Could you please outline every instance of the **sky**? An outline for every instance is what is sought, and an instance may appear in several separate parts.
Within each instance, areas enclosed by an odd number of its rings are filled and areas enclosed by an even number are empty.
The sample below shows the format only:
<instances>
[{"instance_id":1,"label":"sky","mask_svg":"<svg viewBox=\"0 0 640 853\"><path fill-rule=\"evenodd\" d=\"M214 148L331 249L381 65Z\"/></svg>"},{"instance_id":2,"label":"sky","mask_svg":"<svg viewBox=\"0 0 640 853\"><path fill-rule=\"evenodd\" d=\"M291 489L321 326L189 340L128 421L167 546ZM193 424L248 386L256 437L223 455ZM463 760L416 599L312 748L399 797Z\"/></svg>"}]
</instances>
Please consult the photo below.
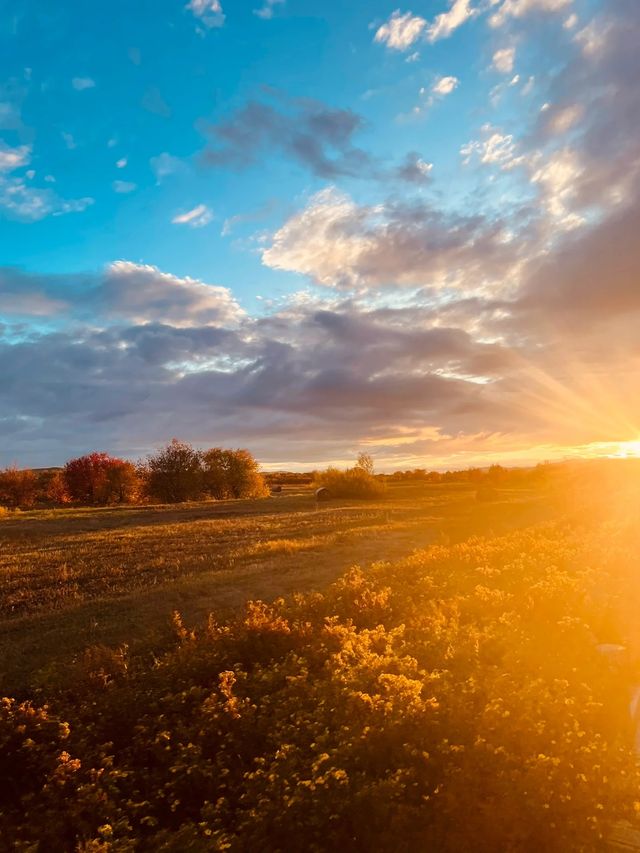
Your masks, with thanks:
<instances>
[{"instance_id":1,"label":"sky","mask_svg":"<svg viewBox=\"0 0 640 853\"><path fill-rule=\"evenodd\" d=\"M146 0L89 5L70 0L0 0L0 465L49 466L94 449L137 459L175 436L199 446L248 447L267 468L299 470L350 463L361 450L372 454L378 470L520 464L578 456L640 454L640 3L636 0L422 0L339 3L328 0Z\"/></svg>"}]
</instances>

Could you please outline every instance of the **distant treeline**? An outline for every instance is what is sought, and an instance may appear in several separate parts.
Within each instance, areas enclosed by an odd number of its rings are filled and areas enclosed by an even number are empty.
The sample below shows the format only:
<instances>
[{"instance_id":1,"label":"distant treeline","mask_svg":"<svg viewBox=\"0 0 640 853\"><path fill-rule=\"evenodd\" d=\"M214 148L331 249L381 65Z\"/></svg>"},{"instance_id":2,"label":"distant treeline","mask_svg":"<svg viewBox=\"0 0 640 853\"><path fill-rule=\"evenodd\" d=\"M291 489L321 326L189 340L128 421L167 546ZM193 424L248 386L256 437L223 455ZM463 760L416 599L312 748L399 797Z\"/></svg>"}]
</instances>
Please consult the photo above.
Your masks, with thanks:
<instances>
[{"instance_id":1,"label":"distant treeline","mask_svg":"<svg viewBox=\"0 0 640 853\"><path fill-rule=\"evenodd\" d=\"M534 467L510 468L497 464L484 468L475 467L458 470L437 471L417 468L412 470L398 471L391 474L383 475L390 482L407 482L416 481L437 484L444 483L468 483L473 485L514 486L540 483L561 469L562 464L541 463Z\"/></svg>"},{"instance_id":2,"label":"distant treeline","mask_svg":"<svg viewBox=\"0 0 640 853\"><path fill-rule=\"evenodd\" d=\"M152 502L175 503L194 500L211 500L264 497L282 485L323 487L335 498L376 499L384 495L385 485L394 483L463 484L476 488L478 500L493 500L502 488L536 488L550 484L579 487L585 479L591 484L603 478L603 486L618 477L623 469L628 474L632 468L640 474L640 459L597 459L537 464L532 467L510 468L495 464L485 468L477 467L443 472L418 468L386 474L375 474L373 457L361 452L354 466L343 471L330 467L323 471L261 473L257 461L248 450L213 448L201 451L175 438L156 453L134 463L105 453L96 452L68 461L64 467L34 470L11 467L0 470L0 509L26 509L39 506L84 505L108 505Z\"/></svg>"},{"instance_id":3,"label":"distant treeline","mask_svg":"<svg viewBox=\"0 0 640 853\"><path fill-rule=\"evenodd\" d=\"M156 501L166 503L175 503L192 500L261 497L268 494L268 488L255 459L248 450L213 448L206 450L197 450L187 443L175 439L155 453L135 463L103 453L96 452L69 460L62 469L45 469L37 471L12 467L0 471L0 506L15 508L72 504L89 505L109 505Z\"/></svg>"}]
</instances>

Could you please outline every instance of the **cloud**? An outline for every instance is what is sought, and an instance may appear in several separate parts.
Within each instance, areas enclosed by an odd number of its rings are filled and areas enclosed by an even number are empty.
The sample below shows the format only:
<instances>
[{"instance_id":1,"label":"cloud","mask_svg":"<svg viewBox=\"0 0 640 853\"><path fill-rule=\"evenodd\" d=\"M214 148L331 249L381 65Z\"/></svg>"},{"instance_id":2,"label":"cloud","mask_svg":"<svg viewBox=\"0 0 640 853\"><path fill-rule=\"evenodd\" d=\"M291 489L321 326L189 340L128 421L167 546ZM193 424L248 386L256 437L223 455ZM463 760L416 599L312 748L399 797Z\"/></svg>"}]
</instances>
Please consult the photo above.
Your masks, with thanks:
<instances>
[{"instance_id":1,"label":"cloud","mask_svg":"<svg viewBox=\"0 0 640 853\"><path fill-rule=\"evenodd\" d=\"M269 267L306 275L323 286L348 289L376 288L392 285L439 287L461 286L464 281L476 288L492 278L504 275L515 259L514 246L506 245L503 224L487 222L481 217L448 216L424 204L406 205L392 204L360 207L348 196L331 187L313 195L305 209L291 217L273 236L271 244L262 253L263 263Z\"/></svg>"},{"instance_id":2,"label":"cloud","mask_svg":"<svg viewBox=\"0 0 640 853\"><path fill-rule=\"evenodd\" d=\"M125 168L127 165L128 161L126 157L124 157L115 162L116 167L120 169Z\"/></svg>"},{"instance_id":3,"label":"cloud","mask_svg":"<svg viewBox=\"0 0 640 853\"><path fill-rule=\"evenodd\" d=\"M262 6L254 10L255 15L263 19L271 19L274 15L274 7L278 5L283 5L286 0L265 0Z\"/></svg>"},{"instance_id":4,"label":"cloud","mask_svg":"<svg viewBox=\"0 0 640 853\"><path fill-rule=\"evenodd\" d=\"M157 183L161 183L168 176L185 171L187 167L183 160L166 152L164 152L154 157L150 158L150 166L156 178Z\"/></svg>"},{"instance_id":5,"label":"cloud","mask_svg":"<svg viewBox=\"0 0 640 853\"><path fill-rule=\"evenodd\" d=\"M47 293L47 287L40 284L38 280L19 271L5 267L0 269L0 313L6 317L12 315L31 317L45 317L55 315L66 309L68 303L64 299L56 298L53 294Z\"/></svg>"},{"instance_id":6,"label":"cloud","mask_svg":"<svg viewBox=\"0 0 640 853\"><path fill-rule=\"evenodd\" d=\"M557 12L564 11L572 4L573 0L504 0L496 11L490 18L490 26L497 27L504 25L511 18L522 18L529 14L537 12L542 13Z\"/></svg>"},{"instance_id":7,"label":"cloud","mask_svg":"<svg viewBox=\"0 0 640 853\"><path fill-rule=\"evenodd\" d=\"M580 104L568 104L570 105L556 107L550 110L545 117L546 121L546 126L549 133L560 135L565 134L573 128L580 122L584 115L584 107Z\"/></svg>"},{"instance_id":8,"label":"cloud","mask_svg":"<svg viewBox=\"0 0 640 853\"><path fill-rule=\"evenodd\" d=\"M432 108L436 103L449 95L459 86L460 82L455 76L442 76L437 78L430 88L422 87L419 91L420 101L413 109L412 113L413 117L423 114Z\"/></svg>"},{"instance_id":9,"label":"cloud","mask_svg":"<svg viewBox=\"0 0 640 853\"><path fill-rule=\"evenodd\" d=\"M584 222L583 217L574 211L574 205L576 198L578 184L584 170L579 154L573 149L567 147L540 161L531 176L531 181L540 186L543 192L543 201L550 216L557 224L569 229L577 227Z\"/></svg>"},{"instance_id":10,"label":"cloud","mask_svg":"<svg viewBox=\"0 0 640 853\"><path fill-rule=\"evenodd\" d=\"M447 38L452 35L454 31L472 17L475 13L471 6L471 0L451 0L449 11L439 14L428 28L427 37L431 43L443 38Z\"/></svg>"},{"instance_id":11,"label":"cloud","mask_svg":"<svg viewBox=\"0 0 640 853\"><path fill-rule=\"evenodd\" d=\"M481 127L483 138L479 140L472 140L461 147L460 153L463 158L463 165L469 165L476 157L481 164L497 166L504 170L511 170L526 163L526 156L520 154L516 143L512 134L503 134L500 129L488 124Z\"/></svg>"},{"instance_id":12,"label":"cloud","mask_svg":"<svg viewBox=\"0 0 640 853\"><path fill-rule=\"evenodd\" d=\"M471 0L450 0L450 7L448 11L438 14L432 23L428 24L427 20L410 12L402 13L398 10L394 11L388 20L377 29L374 41L381 43L394 50L406 51L423 37L432 43L452 35L455 30L472 17L475 13L471 6ZM413 54L411 60L417 55Z\"/></svg>"},{"instance_id":13,"label":"cloud","mask_svg":"<svg viewBox=\"0 0 640 853\"><path fill-rule=\"evenodd\" d=\"M225 15L219 0L190 0L186 7L189 10L208 28L218 28L223 26L225 21Z\"/></svg>"},{"instance_id":14,"label":"cloud","mask_svg":"<svg viewBox=\"0 0 640 853\"><path fill-rule=\"evenodd\" d=\"M371 171L372 164L368 154L353 145L352 138L364 125L362 118L351 110L331 108L320 102L309 99L285 101L285 111L261 102L250 101L229 119L211 128L209 132L218 144L205 150L203 156L206 163L215 167L228 166L243 168L250 166L266 151L275 150L298 162L320 177L332 179L340 175L357 176Z\"/></svg>"},{"instance_id":15,"label":"cloud","mask_svg":"<svg viewBox=\"0 0 640 853\"><path fill-rule=\"evenodd\" d=\"M433 85L431 90L433 94L441 96L446 96L453 92L459 86L459 80L454 76L445 76L439 78Z\"/></svg>"},{"instance_id":16,"label":"cloud","mask_svg":"<svg viewBox=\"0 0 640 853\"><path fill-rule=\"evenodd\" d=\"M177 328L216 325L233 326L246 315L228 289L189 277L181 277L162 272L157 267L121 260L110 264L99 274L78 274L71 276L32 275L16 270L0 267L0 310L9 314L40 316L64 313L73 324L90 321L96 325L110 326L115 322L142 325L149 323L169 324Z\"/></svg>"},{"instance_id":17,"label":"cloud","mask_svg":"<svg viewBox=\"0 0 640 853\"><path fill-rule=\"evenodd\" d=\"M126 261L117 261L107 268L94 293L94 298L106 314L137 323L158 322L170 323L178 327L194 325L234 323L243 316L243 312L227 288L208 284L189 277L182 278L162 272L152 265L141 265Z\"/></svg>"},{"instance_id":18,"label":"cloud","mask_svg":"<svg viewBox=\"0 0 640 853\"><path fill-rule=\"evenodd\" d=\"M13 148L7 145L0 139L0 173L12 171L29 163L31 158L31 147L27 145L23 145Z\"/></svg>"},{"instance_id":19,"label":"cloud","mask_svg":"<svg viewBox=\"0 0 640 853\"><path fill-rule=\"evenodd\" d=\"M173 224L187 225L191 228L199 228L205 226L210 223L213 218L213 212L204 204L200 204L185 213L175 215L171 220Z\"/></svg>"},{"instance_id":20,"label":"cloud","mask_svg":"<svg viewBox=\"0 0 640 853\"><path fill-rule=\"evenodd\" d=\"M514 47L500 49L494 52L492 60L492 65L494 69L501 73L511 73L513 70L516 52Z\"/></svg>"},{"instance_id":21,"label":"cloud","mask_svg":"<svg viewBox=\"0 0 640 853\"><path fill-rule=\"evenodd\" d=\"M50 188L39 188L29 185L23 177L6 174L30 163L31 150L28 145L13 149L0 143L0 209L3 209L14 218L26 221L38 221L50 215L54 216L83 211L94 203L94 199L89 197L69 200L62 198ZM26 176L28 181L35 174ZM47 176L44 180L48 180L52 176Z\"/></svg>"},{"instance_id":22,"label":"cloud","mask_svg":"<svg viewBox=\"0 0 640 853\"><path fill-rule=\"evenodd\" d=\"M85 442L121 452L134 446L141 453L173 432L195 441L247 442L262 459L273 458L281 441L293 457L311 452L334 459L365 435L390 435L401 422L405 436L414 429L437 440L440 428L425 431L425 423L446 421L446 428L456 432L461 423L491 413L491 401L482 401L482 387L473 380L479 370L494 375L512 359L504 347L476 342L464 331L434 326L430 312L376 311L347 302L331 305L292 303L273 315L228 326L183 326L146 319L142 324L130 320L136 313L134 304L121 324L102 328L69 328L11 342L0 337L0 397L3 403L3 448L29 452L31 465L42 452L48 465L83 448ZM124 270L126 279L139 272Z\"/></svg>"},{"instance_id":23,"label":"cloud","mask_svg":"<svg viewBox=\"0 0 640 853\"><path fill-rule=\"evenodd\" d=\"M126 181L116 180L112 182L112 186L115 192L121 194L127 194L132 192L136 190L137 186L135 183Z\"/></svg>"},{"instance_id":24,"label":"cloud","mask_svg":"<svg viewBox=\"0 0 640 853\"><path fill-rule=\"evenodd\" d=\"M375 42L382 43L391 49L403 51L412 46L421 36L427 24L425 19L410 12L402 14L399 10L395 10L387 21L378 28L374 37Z\"/></svg>"},{"instance_id":25,"label":"cloud","mask_svg":"<svg viewBox=\"0 0 640 853\"><path fill-rule=\"evenodd\" d=\"M416 152L409 152L406 156L404 161L396 170L396 174L400 179L409 183L418 184L424 184L430 181L433 168L433 164L426 161Z\"/></svg>"},{"instance_id":26,"label":"cloud","mask_svg":"<svg viewBox=\"0 0 640 853\"><path fill-rule=\"evenodd\" d=\"M600 326L607 327L611 320L622 319L631 327L637 328L640 317L640 289L636 272L640 267L640 245L635 235L640 234L640 193L633 201L602 222L575 232L550 255L541 257L532 267L522 287L519 308L535 315L547 326L572 327L578 322L591 330ZM571 181L568 176L560 182L563 188ZM609 338L609 345L615 349L615 340Z\"/></svg>"},{"instance_id":27,"label":"cloud","mask_svg":"<svg viewBox=\"0 0 640 853\"><path fill-rule=\"evenodd\" d=\"M93 88L97 85L92 78L88 77L74 77L71 82L72 87L77 91L82 91Z\"/></svg>"}]
</instances>

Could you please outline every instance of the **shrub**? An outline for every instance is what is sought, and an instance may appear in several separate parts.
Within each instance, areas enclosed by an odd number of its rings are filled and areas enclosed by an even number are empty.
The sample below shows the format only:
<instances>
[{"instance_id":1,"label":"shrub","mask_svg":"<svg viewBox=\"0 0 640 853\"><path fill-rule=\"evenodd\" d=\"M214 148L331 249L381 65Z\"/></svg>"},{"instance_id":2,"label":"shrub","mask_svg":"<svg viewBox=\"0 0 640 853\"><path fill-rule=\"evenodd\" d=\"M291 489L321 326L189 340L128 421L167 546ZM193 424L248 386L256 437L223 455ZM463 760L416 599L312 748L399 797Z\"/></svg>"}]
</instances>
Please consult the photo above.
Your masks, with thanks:
<instances>
[{"instance_id":1,"label":"shrub","mask_svg":"<svg viewBox=\"0 0 640 853\"><path fill-rule=\"evenodd\" d=\"M143 471L148 493L151 497L166 503L175 503L198 499L203 494L203 474L200 453L189 444L173 438L170 443L153 455L148 456Z\"/></svg>"},{"instance_id":2,"label":"shrub","mask_svg":"<svg viewBox=\"0 0 640 853\"><path fill-rule=\"evenodd\" d=\"M34 505L36 501L38 484L36 475L32 470L10 467L0 471L0 501L13 508L28 508Z\"/></svg>"},{"instance_id":3,"label":"shrub","mask_svg":"<svg viewBox=\"0 0 640 853\"><path fill-rule=\"evenodd\" d=\"M325 471L317 473L315 479L315 488L325 487L332 497L371 500L381 498L386 493L385 484L363 468L357 466L351 469L341 470L330 467Z\"/></svg>"}]
</instances>

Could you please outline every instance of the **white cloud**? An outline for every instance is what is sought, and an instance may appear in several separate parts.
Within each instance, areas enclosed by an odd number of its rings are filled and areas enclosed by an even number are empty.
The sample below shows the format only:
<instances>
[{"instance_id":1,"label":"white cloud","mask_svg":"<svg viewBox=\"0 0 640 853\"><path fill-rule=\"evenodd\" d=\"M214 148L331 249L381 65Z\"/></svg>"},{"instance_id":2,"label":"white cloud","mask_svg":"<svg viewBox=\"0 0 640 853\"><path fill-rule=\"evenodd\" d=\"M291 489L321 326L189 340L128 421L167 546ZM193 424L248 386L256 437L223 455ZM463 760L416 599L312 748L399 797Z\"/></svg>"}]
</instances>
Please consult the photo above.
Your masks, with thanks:
<instances>
[{"instance_id":1,"label":"white cloud","mask_svg":"<svg viewBox=\"0 0 640 853\"><path fill-rule=\"evenodd\" d=\"M423 114L432 107L438 101L451 94L459 85L459 80L454 76L443 76L436 79L430 90L423 86L419 91L421 102L413 108L412 114L414 117Z\"/></svg>"},{"instance_id":2,"label":"white cloud","mask_svg":"<svg viewBox=\"0 0 640 853\"><path fill-rule=\"evenodd\" d=\"M190 0L186 7L208 28L215 28L223 26L225 20L225 16L221 5L220 0Z\"/></svg>"},{"instance_id":3,"label":"white cloud","mask_svg":"<svg viewBox=\"0 0 640 853\"><path fill-rule=\"evenodd\" d=\"M359 206L347 195L332 186L315 194L304 209L293 216L273 235L270 246L262 251L262 262L269 267L309 276L317 283L328 287L354 289L379 288L389 285L422 286L456 286L466 283L467 287L480 287L487 277L501 276L512 260L512 249L505 246L503 228L495 223L487 223L480 217L449 217L424 205L381 204L369 207Z\"/></svg>"},{"instance_id":4,"label":"white cloud","mask_svg":"<svg viewBox=\"0 0 640 853\"><path fill-rule=\"evenodd\" d=\"M119 180L115 180L112 185L115 192L122 194L133 192L137 187L136 183L125 181Z\"/></svg>"},{"instance_id":5,"label":"white cloud","mask_svg":"<svg viewBox=\"0 0 640 853\"><path fill-rule=\"evenodd\" d=\"M490 18L490 26L495 27L503 26L509 18L521 18L533 12L556 12L561 11L569 7L574 0L503 0L499 8Z\"/></svg>"},{"instance_id":6,"label":"white cloud","mask_svg":"<svg viewBox=\"0 0 640 853\"><path fill-rule=\"evenodd\" d=\"M73 88L77 91L81 91L96 87L95 81L91 78L87 77L74 77L71 82Z\"/></svg>"},{"instance_id":7,"label":"white cloud","mask_svg":"<svg viewBox=\"0 0 640 853\"><path fill-rule=\"evenodd\" d=\"M439 14L428 28L427 37L430 42L434 42L440 39L449 37L455 30L475 14L475 10L471 8L470 0L451 0L451 5L449 11Z\"/></svg>"},{"instance_id":8,"label":"white cloud","mask_svg":"<svg viewBox=\"0 0 640 853\"><path fill-rule=\"evenodd\" d=\"M454 76L444 76L439 78L433 86L431 91L436 95L442 96L446 96L452 93L459 85L459 80Z\"/></svg>"},{"instance_id":9,"label":"white cloud","mask_svg":"<svg viewBox=\"0 0 640 853\"><path fill-rule=\"evenodd\" d=\"M461 147L460 152L463 158L463 165L469 165L474 157L478 158L479 162L486 165L495 165L504 170L509 170L523 164L527 158L517 153L517 147L511 134L502 134L499 129L486 124L482 129L484 137L482 140L473 140Z\"/></svg>"},{"instance_id":10,"label":"white cloud","mask_svg":"<svg viewBox=\"0 0 640 853\"><path fill-rule=\"evenodd\" d=\"M82 212L94 203L94 199L87 197L78 199L66 200L61 198L52 190L48 188L38 188L29 186L19 177L0 177L0 207L19 219L30 221L38 221L50 215L56 216L63 215L67 213Z\"/></svg>"},{"instance_id":11,"label":"white cloud","mask_svg":"<svg viewBox=\"0 0 640 853\"><path fill-rule=\"evenodd\" d=\"M515 60L516 50L514 47L500 49L494 52L492 62L493 68L501 73L511 73L513 70Z\"/></svg>"},{"instance_id":12,"label":"white cloud","mask_svg":"<svg viewBox=\"0 0 640 853\"><path fill-rule=\"evenodd\" d=\"M537 185L542 189L543 202L551 218L559 225L568 230L583 224L584 218L572 211L571 207L576 195L578 183L584 172L584 168L576 151L569 148L565 148L544 158L533 172L531 179L532 183Z\"/></svg>"},{"instance_id":13,"label":"white cloud","mask_svg":"<svg viewBox=\"0 0 640 853\"><path fill-rule=\"evenodd\" d=\"M205 226L210 223L213 217L212 211L204 204L201 204L182 214L178 214L171 220L173 224L177 224L186 225L192 228L197 228Z\"/></svg>"},{"instance_id":14,"label":"white cloud","mask_svg":"<svg viewBox=\"0 0 640 853\"><path fill-rule=\"evenodd\" d=\"M272 18L274 14L274 7L277 5L284 4L285 0L266 0L260 8L253 10L256 16L267 20Z\"/></svg>"},{"instance_id":15,"label":"white cloud","mask_svg":"<svg viewBox=\"0 0 640 853\"><path fill-rule=\"evenodd\" d=\"M421 36L427 23L425 19L410 12L402 14L399 10L395 10L387 22L380 26L375 35L374 40L396 50L406 50L414 44Z\"/></svg>"},{"instance_id":16,"label":"white cloud","mask_svg":"<svg viewBox=\"0 0 640 853\"><path fill-rule=\"evenodd\" d=\"M8 172L27 164L30 161L31 149L29 145L23 145L13 148L0 141L0 172Z\"/></svg>"},{"instance_id":17,"label":"white cloud","mask_svg":"<svg viewBox=\"0 0 640 853\"><path fill-rule=\"evenodd\" d=\"M117 161L115 165L119 169L125 168L127 165L128 161L126 157L123 157Z\"/></svg>"}]
</instances>

